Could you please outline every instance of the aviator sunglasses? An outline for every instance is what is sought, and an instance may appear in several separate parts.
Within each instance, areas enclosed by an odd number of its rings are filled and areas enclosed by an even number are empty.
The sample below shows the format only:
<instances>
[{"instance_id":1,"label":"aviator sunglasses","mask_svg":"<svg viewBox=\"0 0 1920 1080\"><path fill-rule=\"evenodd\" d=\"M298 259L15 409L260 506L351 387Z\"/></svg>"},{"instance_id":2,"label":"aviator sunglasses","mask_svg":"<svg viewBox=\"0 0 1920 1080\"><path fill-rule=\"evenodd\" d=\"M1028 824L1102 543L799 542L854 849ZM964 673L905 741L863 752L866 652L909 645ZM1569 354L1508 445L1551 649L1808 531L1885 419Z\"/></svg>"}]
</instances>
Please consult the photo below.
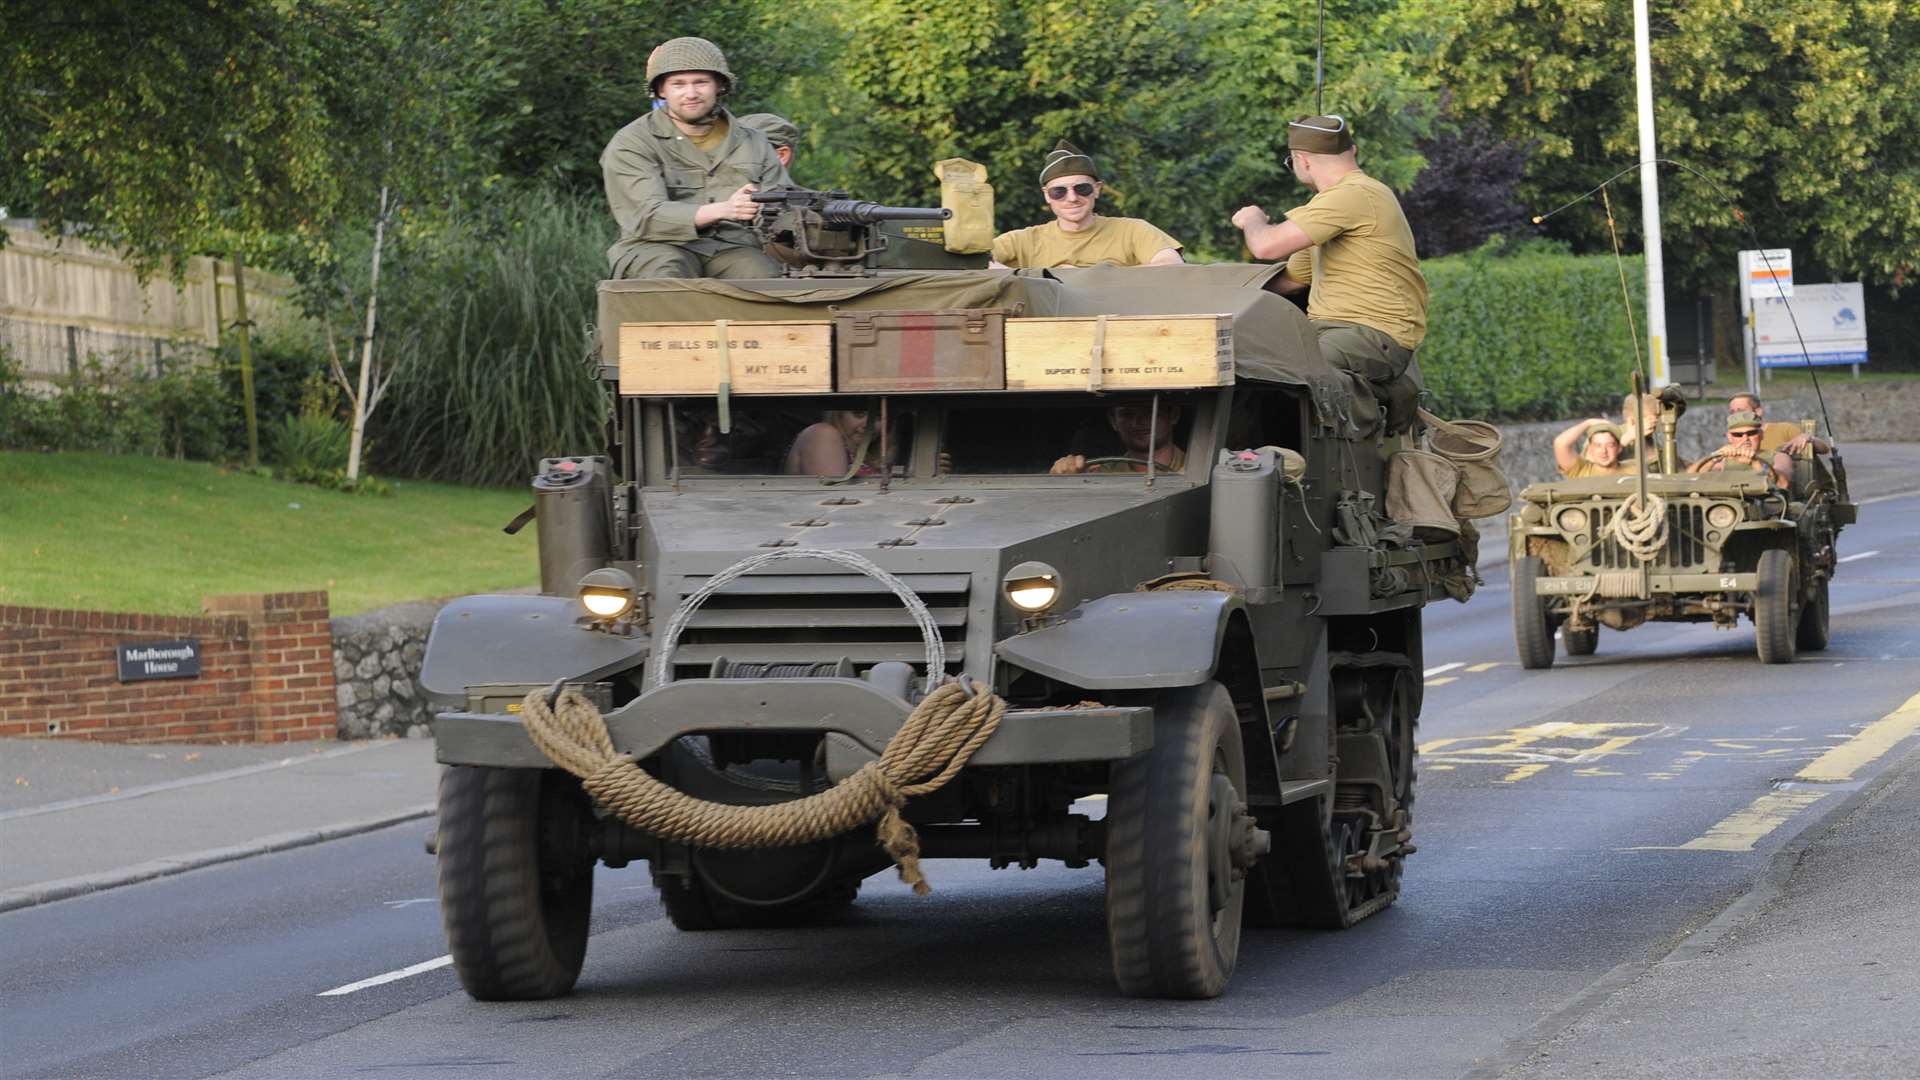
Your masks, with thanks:
<instances>
[{"instance_id":1,"label":"aviator sunglasses","mask_svg":"<svg viewBox=\"0 0 1920 1080\"><path fill-rule=\"evenodd\" d=\"M1069 186L1063 185L1056 185L1045 189L1045 195L1051 201L1060 201L1067 197L1069 190L1074 194L1083 197L1093 196L1096 184L1088 182L1080 182Z\"/></svg>"}]
</instances>

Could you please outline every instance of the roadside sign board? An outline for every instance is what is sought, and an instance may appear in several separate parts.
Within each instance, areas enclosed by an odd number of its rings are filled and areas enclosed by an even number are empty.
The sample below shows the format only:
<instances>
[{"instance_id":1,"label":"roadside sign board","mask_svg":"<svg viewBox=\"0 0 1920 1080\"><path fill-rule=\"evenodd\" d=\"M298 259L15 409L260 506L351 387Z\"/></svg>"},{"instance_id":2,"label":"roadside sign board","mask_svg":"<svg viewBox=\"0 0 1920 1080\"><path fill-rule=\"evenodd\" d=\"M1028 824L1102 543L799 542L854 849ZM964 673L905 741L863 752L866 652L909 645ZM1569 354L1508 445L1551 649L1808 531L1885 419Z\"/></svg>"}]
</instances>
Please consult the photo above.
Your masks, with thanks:
<instances>
[{"instance_id":1,"label":"roadside sign board","mask_svg":"<svg viewBox=\"0 0 1920 1080\"><path fill-rule=\"evenodd\" d=\"M201 645L199 641L190 639L170 641L122 642L116 646L119 682L128 682L161 679L198 677L201 673Z\"/></svg>"},{"instance_id":2,"label":"roadside sign board","mask_svg":"<svg viewBox=\"0 0 1920 1080\"><path fill-rule=\"evenodd\" d=\"M1765 298L1793 297L1794 293L1791 249L1759 249L1739 252L1740 271L1746 295L1756 301Z\"/></svg>"},{"instance_id":3,"label":"roadside sign board","mask_svg":"<svg viewBox=\"0 0 1920 1080\"><path fill-rule=\"evenodd\" d=\"M1868 363L1867 335L1863 288L1857 283L1802 283L1789 300L1756 296L1753 300L1754 342L1757 364L1763 368L1801 367L1809 363L1816 365L1854 365Z\"/></svg>"}]
</instances>

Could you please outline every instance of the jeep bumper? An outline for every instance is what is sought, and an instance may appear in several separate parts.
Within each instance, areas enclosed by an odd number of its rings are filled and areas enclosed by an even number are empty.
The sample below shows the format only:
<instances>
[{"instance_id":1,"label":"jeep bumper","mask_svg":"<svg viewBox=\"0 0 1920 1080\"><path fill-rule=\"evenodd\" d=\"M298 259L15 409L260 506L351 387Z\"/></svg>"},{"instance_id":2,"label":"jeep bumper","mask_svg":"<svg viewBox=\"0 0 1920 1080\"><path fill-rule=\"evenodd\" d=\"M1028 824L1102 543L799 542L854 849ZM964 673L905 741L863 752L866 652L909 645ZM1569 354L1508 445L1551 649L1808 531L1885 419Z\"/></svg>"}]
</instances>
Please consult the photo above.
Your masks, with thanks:
<instances>
[{"instance_id":1,"label":"jeep bumper","mask_svg":"<svg viewBox=\"0 0 1920 1080\"><path fill-rule=\"evenodd\" d=\"M1674 594L1728 592L1752 592L1758 589L1758 573L1692 573L1676 574L1655 572L1650 578L1651 592L1655 594ZM1535 594L1543 596L1584 596L1594 589L1596 578L1589 576L1556 576L1538 578L1535 582ZM1596 600L1607 599L1596 596Z\"/></svg>"}]
</instances>

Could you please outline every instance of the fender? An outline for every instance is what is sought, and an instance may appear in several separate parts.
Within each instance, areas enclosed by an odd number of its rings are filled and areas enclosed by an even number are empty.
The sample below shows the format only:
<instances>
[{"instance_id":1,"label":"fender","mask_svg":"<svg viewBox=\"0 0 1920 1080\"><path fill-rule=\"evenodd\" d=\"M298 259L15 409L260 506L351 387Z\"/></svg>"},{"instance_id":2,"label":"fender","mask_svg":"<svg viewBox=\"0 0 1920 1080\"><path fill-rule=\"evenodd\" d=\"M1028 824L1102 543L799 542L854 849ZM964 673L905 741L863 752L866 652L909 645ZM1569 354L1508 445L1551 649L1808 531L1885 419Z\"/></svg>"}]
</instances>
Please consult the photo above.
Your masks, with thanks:
<instances>
[{"instance_id":1,"label":"fender","mask_svg":"<svg viewBox=\"0 0 1920 1080\"><path fill-rule=\"evenodd\" d=\"M589 628L576 599L543 595L479 595L460 598L446 605L434 619L422 664L420 682L430 698L438 703L466 707L470 686L493 684L547 684L557 679L593 681L619 671L643 666L650 652L651 638L645 634L623 637Z\"/></svg>"},{"instance_id":2,"label":"fender","mask_svg":"<svg viewBox=\"0 0 1920 1080\"><path fill-rule=\"evenodd\" d=\"M1005 639L994 645L996 656L1018 667L1085 689L1151 689L1198 685L1214 677L1232 620L1245 619L1243 599L1226 592L1163 591L1110 595L1085 603L1046 627ZM1257 657L1251 669L1258 672Z\"/></svg>"}]
</instances>

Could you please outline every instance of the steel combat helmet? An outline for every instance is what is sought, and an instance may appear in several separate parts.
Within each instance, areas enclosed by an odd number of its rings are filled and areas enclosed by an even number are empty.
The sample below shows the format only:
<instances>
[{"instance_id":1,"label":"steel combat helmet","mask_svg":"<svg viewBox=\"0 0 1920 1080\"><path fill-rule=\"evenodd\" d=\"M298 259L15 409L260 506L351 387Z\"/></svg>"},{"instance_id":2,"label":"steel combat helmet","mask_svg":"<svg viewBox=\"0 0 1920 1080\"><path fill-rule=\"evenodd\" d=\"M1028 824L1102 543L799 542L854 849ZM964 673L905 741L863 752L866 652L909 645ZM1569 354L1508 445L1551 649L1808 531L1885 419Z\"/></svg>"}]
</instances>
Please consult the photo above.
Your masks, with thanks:
<instances>
[{"instance_id":1,"label":"steel combat helmet","mask_svg":"<svg viewBox=\"0 0 1920 1080\"><path fill-rule=\"evenodd\" d=\"M722 80L724 90L733 90L734 79L723 52L713 43L700 37L679 37L663 43L649 53L646 72L650 89L657 97L660 80L671 74L688 71L703 71L715 73Z\"/></svg>"}]
</instances>

